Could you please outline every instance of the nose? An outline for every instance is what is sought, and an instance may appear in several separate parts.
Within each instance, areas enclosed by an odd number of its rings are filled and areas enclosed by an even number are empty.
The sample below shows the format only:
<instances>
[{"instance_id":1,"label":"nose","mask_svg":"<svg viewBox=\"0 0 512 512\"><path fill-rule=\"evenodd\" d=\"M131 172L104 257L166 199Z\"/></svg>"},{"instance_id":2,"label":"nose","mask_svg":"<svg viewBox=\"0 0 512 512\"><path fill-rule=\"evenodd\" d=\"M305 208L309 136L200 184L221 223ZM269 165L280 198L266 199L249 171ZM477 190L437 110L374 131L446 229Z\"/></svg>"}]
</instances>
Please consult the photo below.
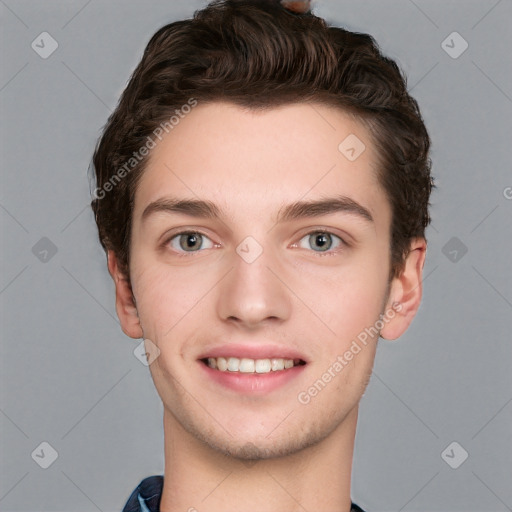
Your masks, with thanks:
<instances>
[{"instance_id":1,"label":"nose","mask_svg":"<svg viewBox=\"0 0 512 512\"><path fill-rule=\"evenodd\" d=\"M268 248L263 248L262 253L253 261L244 257L243 253L233 252L229 259L230 271L221 282L217 290L217 313L221 319L248 329L252 329L282 322L290 317L292 305L292 293L286 283L285 270L273 251Z\"/></svg>"}]
</instances>

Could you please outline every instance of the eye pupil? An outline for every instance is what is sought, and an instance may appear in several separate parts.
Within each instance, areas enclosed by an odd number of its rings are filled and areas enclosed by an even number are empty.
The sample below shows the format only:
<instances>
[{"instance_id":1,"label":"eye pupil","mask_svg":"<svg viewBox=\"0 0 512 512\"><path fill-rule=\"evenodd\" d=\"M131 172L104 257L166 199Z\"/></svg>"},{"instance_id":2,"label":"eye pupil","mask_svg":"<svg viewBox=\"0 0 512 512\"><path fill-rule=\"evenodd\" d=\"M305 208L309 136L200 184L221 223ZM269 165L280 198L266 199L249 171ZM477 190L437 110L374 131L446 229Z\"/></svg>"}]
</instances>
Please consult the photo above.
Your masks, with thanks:
<instances>
[{"instance_id":1,"label":"eye pupil","mask_svg":"<svg viewBox=\"0 0 512 512\"><path fill-rule=\"evenodd\" d=\"M329 234L325 233L318 233L310 235L310 242L312 247L319 249L323 251L329 249L332 243L331 239Z\"/></svg>"},{"instance_id":2,"label":"eye pupil","mask_svg":"<svg viewBox=\"0 0 512 512\"><path fill-rule=\"evenodd\" d=\"M189 251L196 248L200 247L201 243L201 235L197 233L190 233L181 235L180 240L180 247L184 250Z\"/></svg>"}]
</instances>

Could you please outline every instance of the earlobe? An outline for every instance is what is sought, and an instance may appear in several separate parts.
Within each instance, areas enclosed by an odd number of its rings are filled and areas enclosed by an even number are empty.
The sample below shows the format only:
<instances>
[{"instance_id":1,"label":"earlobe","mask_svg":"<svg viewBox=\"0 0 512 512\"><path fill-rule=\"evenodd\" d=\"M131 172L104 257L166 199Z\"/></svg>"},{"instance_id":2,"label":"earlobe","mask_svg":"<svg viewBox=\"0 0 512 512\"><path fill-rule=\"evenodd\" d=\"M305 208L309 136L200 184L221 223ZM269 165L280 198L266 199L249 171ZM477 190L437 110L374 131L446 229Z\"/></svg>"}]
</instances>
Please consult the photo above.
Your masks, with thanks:
<instances>
[{"instance_id":1,"label":"earlobe","mask_svg":"<svg viewBox=\"0 0 512 512\"><path fill-rule=\"evenodd\" d=\"M135 339L143 338L143 334L131 286L127 277L120 271L117 258L113 251L109 250L107 255L109 272L114 281L116 292L116 310L123 332L128 336Z\"/></svg>"},{"instance_id":2,"label":"earlobe","mask_svg":"<svg viewBox=\"0 0 512 512\"><path fill-rule=\"evenodd\" d=\"M419 308L422 296L422 273L425 260L427 244L425 238L417 238L412 240L409 252L406 259L403 271L400 276L394 278L390 286L390 291L385 311L389 320L382 329L380 335L383 339L392 340L397 339L407 330Z\"/></svg>"}]
</instances>

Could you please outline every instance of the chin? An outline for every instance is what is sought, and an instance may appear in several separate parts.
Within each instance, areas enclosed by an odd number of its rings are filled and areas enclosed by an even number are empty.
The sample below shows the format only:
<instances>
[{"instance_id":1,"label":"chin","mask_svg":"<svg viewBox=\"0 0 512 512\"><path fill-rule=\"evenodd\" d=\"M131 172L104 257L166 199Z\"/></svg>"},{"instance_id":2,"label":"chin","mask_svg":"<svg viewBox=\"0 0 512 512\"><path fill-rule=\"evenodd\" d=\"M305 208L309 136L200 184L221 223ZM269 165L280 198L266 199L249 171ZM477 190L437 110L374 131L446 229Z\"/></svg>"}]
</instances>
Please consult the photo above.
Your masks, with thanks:
<instances>
[{"instance_id":1,"label":"chin","mask_svg":"<svg viewBox=\"0 0 512 512\"><path fill-rule=\"evenodd\" d=\"M229 457L243 461L260 460L280 458L292 455L301 451L321 441L315 436L310 436L305 439L292 439L283 440L267 439L247 441L241 440L234 442L230 439L223 442L216 442L212 438L203 440L211 448Z\"/></svg>"},{"instance_id":2,"label":"chin","mask_svg":"<svg viewBox=\"0 0 512 512\"><path fill-rule=\"evenodd\" d=\"M281 429L281 433L252 434L247 431L236 432L231 435L217 429L198 428L193 424L189 423L183 426L190 434L210 448L228 457L245 461L270 459L286 457L300 452L319 443L329 436L338 424L323 423L290 427Z\"/></svg>"}]
</instances>

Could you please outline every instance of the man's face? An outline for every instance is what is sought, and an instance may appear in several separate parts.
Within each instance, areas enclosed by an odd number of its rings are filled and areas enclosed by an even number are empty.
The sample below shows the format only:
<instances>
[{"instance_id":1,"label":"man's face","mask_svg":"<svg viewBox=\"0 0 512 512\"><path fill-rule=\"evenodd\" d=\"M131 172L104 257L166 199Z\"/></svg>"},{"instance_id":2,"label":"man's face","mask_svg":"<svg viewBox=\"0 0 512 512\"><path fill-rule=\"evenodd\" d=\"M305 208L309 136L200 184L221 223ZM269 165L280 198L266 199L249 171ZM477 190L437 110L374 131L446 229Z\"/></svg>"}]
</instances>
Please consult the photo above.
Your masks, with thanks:
<instances>
[{"instance_id":1,"label":"man's face","mask_svg":"<svg viewBox=\"0 0 512 512\"><path fill-rule=\"evenodd\" d=\"M318 442L336 430L356 407L368 382L374 359L377 335L358 345L361 349L340 367L335 365L365 329L374 326L385 311L388 292L391 212L389 202L377 179L376 155L364 126L341 111L321 105L294 104L256 113L221 102L197 106L154 148L135 195L131 247L131 283L144 336L159 348L160 354L149 368L168 417L193 435L225 453L245 457L285 455ZM341 199L344 205L337 208L288 208L291 204ZM216 215L207 215L203 207L171 208L178 201L206 201ZM354 134L366 147L354 161L362 146L354 147ZM317 392L307 392L316 383Z\"/></svg>"}]
</instances>

